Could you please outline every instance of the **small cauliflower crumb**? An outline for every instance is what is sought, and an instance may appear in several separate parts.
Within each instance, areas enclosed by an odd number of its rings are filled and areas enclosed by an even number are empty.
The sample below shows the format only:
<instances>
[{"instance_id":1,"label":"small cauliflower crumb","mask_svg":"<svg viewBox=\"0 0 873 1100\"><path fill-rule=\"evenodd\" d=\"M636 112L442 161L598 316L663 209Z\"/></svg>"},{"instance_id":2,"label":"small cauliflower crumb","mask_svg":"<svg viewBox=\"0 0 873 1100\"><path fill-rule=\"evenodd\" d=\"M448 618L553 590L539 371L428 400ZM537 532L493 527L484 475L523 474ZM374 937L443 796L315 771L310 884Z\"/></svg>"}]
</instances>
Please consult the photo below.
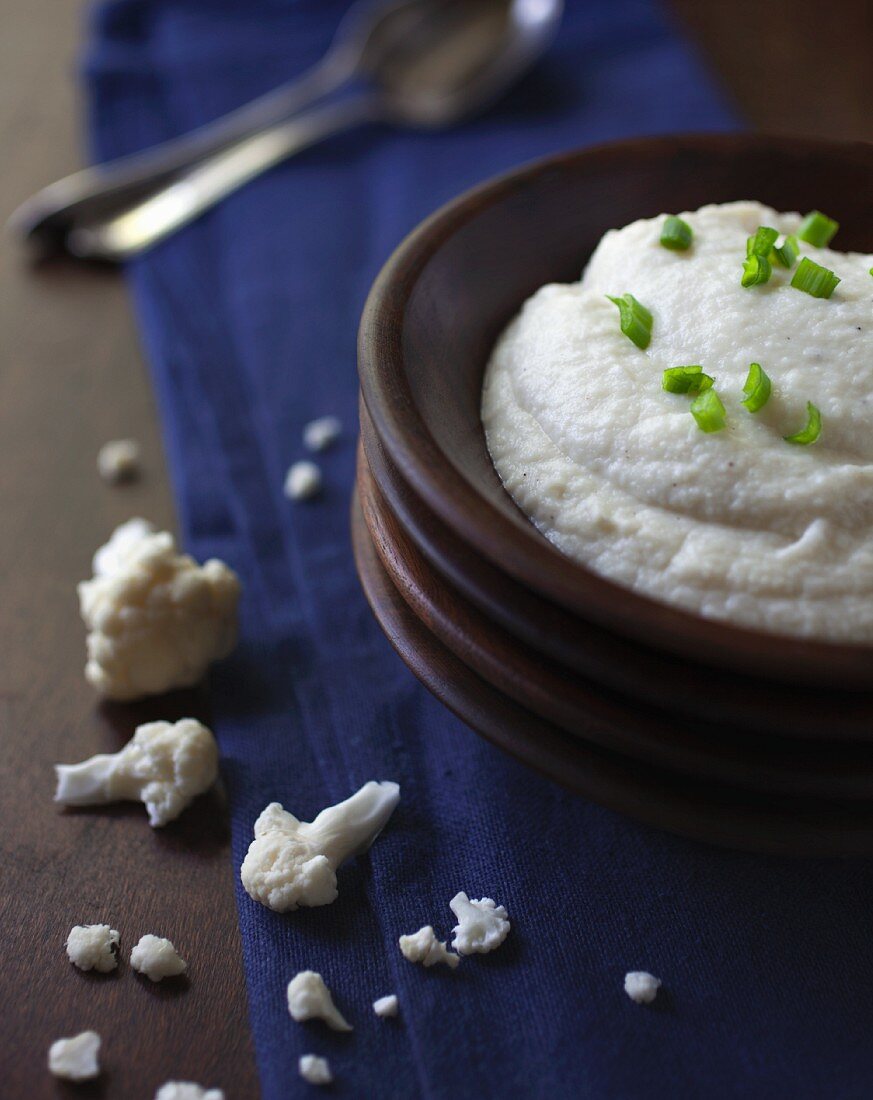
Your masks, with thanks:
<instances>
[{"instance_id":1,"label":"small cauliflower crumb","mask_svg":"<svg viewBox=\"0 0 873 1100\"><path fill-rule=\"evenodd\" d=\"M84 971L94 970L101 973L107 973L117 968L117 950L120 940L119 932L106 924L94 924L85 926L77 925L70 930L65 946L69 960L77 967Z\"/></svg>"},{"instance_id":2,"label":"small cauliflower crumb","mask_svg":"<svg viewBox=\"0 0 873 1100\"><path fill-rule=\"evenodd\" d=\"M454 935L451 946L461 955L490 952L503 943L510 929L506 910L502 905L498 907L492 899L470 900L465 892L460 892L448 903L459 922L453 929Z\"/></svg>"},{"instance_id":3,"label":"small cauliflower crumb","mask_svg":"<svg viewBox=\"0 0 873 1100\"><path fill-rule=\"evenodd\" d=\"M655 1000L661 981L648 972L627 972L624 981L624 989L630 999L639 1004L649 1004Z\"/></svg>"},{"instance_id":4,"label":"small cauliflower crumb","mask_svg":"<svg viewBox=\"0 0 873 1100\"><path fill-rule=\"evenodd\" d=\"M99 754L75 765L55 765L57 784L55 801L67 805L82 806L103 804L123 800L144 802L152 827L162 827L177 817L194 798L212 786L218 774L218 749L211 731L195 719L182 719L176 723L156 722L141 725L126 746L115 754Z\"/></svg>"},{"instance_id":5,"label":"small cauliflower crumb","mask_svg":"<svg viewBox=\"0 0 873 1100\"><path fill-rule=\"evenodd\" d=\"M198 683L211 663L227 655L235 645L240 584L235 572L216 558L199 565L190 556L178 554L172 534L157 531L143 519L134 519L118 528L93 558L94 577L77 585L81 615L88 631L86 678L106 699L130 700Z\"/></svg>"},{"instance_id":6,"label":"small cauliflower crumb","mask_svg":"<svg viewBox=\"0 0 873 1100\"><path fill-rule=\"evenodd\" d=\"M73 1037L58 1039L50 1047L48 1057L48 1069L54 1076L73 1081L82 1081L97 1077L101 1073L98 1059L101 1042L100 1036L91 1029Z\"/></svg>"},{"instance_id":7,"label":"small cauliflower crumb","mask_svg":"<svg viewBox=\"0 0 873 1100\"><path fill-rule=\"evenodd\" d=\"M335 1006L332 996L321 975L310 970L298 973L289 983L287 990L287 1002L290 1015L296 1021L301 1022L311 1019L321 1019L333 1030L347 1032L354 1030Z\"/></svg>"},{"instance_id":8,"label":"small cauliflower crumb","mask_svg":"<svg viewBox=\"0 0 873 1100\"><path fill-rule=\"evenodd\" d=\"M145 934L131 951L130 964L133 969L147 976L151 981L156 982L185 973L187 969L187 963L180 957L171 941L151 934Z\"/></svg>"},{"instance_id":9,"label":"small cauliflower crumb","mask_svg":"<svg viewBox=\"0 0 873 1100\"><path fill-rule=\"evenodd\" d=\"M376 1015L382 1018L398 1016L398 996L391 994L379 998L373 1002L373 1009Z\"/></svg>"},{"instance_id":10,"label":"small cauliflower crumb","mask_svg":"<svg viewBox=\"0 0 873 1100\"><path fill-rule=\"evenodd\" d=\"M342 427L340 420L334 416L325 416L307 423L303 431L303 443L309 451L320 452L331 446L341 435Z\"/></svg>"},{"instance_id":11,"label":"small cauliflower crumb","mask_svg":"<svg viewBox=\"0 0 873 1100\"><path fill-rule=\"evenodd\" d=\"M132 439L123 439L108 442L102 446L98 454L97 462L99 475L106 481L115 484L134 480L140 474L140 446Z\"/></svg>"},{"instance_id":12,"label":"small cauliflower crumb","mask_svg":"<svg viewBox=\"0 0 873 1100\"><path fill-rule=\"evenodd\" d=\"M288 470L284 485L284 495L289 499L297 501L307 500L315 497L322 489L322 475L318 466L310 461L300 461L293 464Z\"/></svg>"},{"instance_id":13,"label":"small cauliflower crumb","mask_svg":"<svg viewBox=\"0 0 873 1100\"><path fill-rule=\"evenodd\" d=\"M300 1077L312 1085L328 1085L334 1080L328 1059L311 1054L304 1054L299 1059L298 1065Z\"/></svg>"},{"instance_id":14,"label":"small cauliflower crumb","mask_svg":"<svg viewBox=\"0 0 873 1100\"><path fill-rule=\"evenodd\" d=\"M460 957L447 951L445 941L438 941L432 926L423 926L416 934L404 935L400 936L398 943L402 954L409 962L420 963L427 968L440 963L444 963L453 969L457 967L460 961Z\"/></svg>"},{"instance_id":15,"label":"small cauliflower crumb","mask_svg":"<svg viewBox=\"0 0 873 1100\"><path fill-rule=\"evenodd\" d=\"M207 1089L193 1082L175 1081L169 1081L160 1087L156 1093L154 1100L225 1100L224 1092L218 1088Z\"/></svg>"},{"instance_id":16,"label":"small cauliflower crumb","mask_svg":"<svg viewBox=\"0 0 873 1100\"><path fill-rule=\"evenodd\" d=\"M332 903L337 898L336 870L347 858L367 850L385 826L399 801L399 787L396 783L369 781L345 801L322 810L311 823L301 822L278 803L269 804L254 823L254 839L241 866L241 882L253 900L279 912L293 911L302 906L313 907Z\"/></svg>"}]
</instances>

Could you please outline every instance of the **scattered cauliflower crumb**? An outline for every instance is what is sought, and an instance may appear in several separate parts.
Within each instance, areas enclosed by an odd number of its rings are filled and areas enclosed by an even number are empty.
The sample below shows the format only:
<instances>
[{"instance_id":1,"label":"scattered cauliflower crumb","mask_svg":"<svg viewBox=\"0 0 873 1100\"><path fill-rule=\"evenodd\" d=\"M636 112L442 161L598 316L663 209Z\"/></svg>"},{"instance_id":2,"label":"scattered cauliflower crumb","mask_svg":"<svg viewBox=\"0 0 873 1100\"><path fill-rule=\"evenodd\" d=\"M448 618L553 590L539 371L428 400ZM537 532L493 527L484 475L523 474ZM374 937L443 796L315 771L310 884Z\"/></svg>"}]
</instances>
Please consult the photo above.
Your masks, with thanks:
<instances>
[{"instance_id":1,"label":"scattered cauliflower crumb","mask_svg":"<svg viewBox=\"0 0 873 1100\"><path fill-rule=\"evenodd\" d=\"M320 492L322 485L322 476L319 467L311 461L300 461L293 464L288 470L284 485L284 493L287 498L297 501L307 500L313 498Z\"/></svg>"},{"instance_id":2,"label":"scattered cauliflower crumb","mask_svg":"<svg viewBox=\"0 0 873 1100\"><path fill-rule=\"evenodd\" d=\"M313 1085L327 1085L333 1082L333 1076L328 1059L311 1054L306 1054L299 1058L298 1067L301 1078Z\"/></svg>"},{"instance_id":3,"label":"scattered cauliflower crumb","mask_svg":"<svg viewBox=\"0 0 873 1100\"><path fill-rule=\"evenodd\" d=\"M457 967L460 961L460 957L447 951L445 941L438 941L432 926L428 925L423 927L415 934L401 936L398 941L401 952L406 959L414 963L421 963L427 968L439 963L444 963L453 969Z\"/></svg>"},{"instance_id":4,"label":"scattered cauliflower crumb","mask_svg":"<svg viewBox=\"0 0 873 1100\"><path fill-rule=\"evenodd\" d=\"M346 859L369 848L386 824L399 800L399 787L396 783L369 781L345 801L321 811L311 823L301 822L278 803L269 804L254 823L254 839L241 866L241 883L253 899L279 912L329 904L337 898L336 870Z\"/></svg>"},{"instance_id":5,"label":"scattered cauliflower crumb","mask_svg":"<svg viewBox=\"0 0 873 1100\"><path fill-rule=\"evenodd\" d=\"M123 439L108 442L102 446L98 454L97 462L99 475L108 483L119 483L133 480L140 474L140 446L132 439Z\"/></svg>"},{"instance_id":6,"label":"scattered cauliflower crumb","mask_svg":"<svg viewBox=\"0 0 873 1100\"><path fill-rule=\"evenodd\" d=\"M505 939L511 927L507 917L506 909L502 906L496 906L492 899L470 900L465 892L460 892L448 903L459 922L453 929L455 935L451 946L461 955L490 952L500 945Z\"/></svg>"},{"instance_id":7,"label":"scattered cauliflower crumb","mask_svg":"<svg viewBox=\"0 0 873 1100\"><path fill-rule=\"evenodd\" d=\"M154 1100L225 1100L224 1092L220 1089L206 1089L196 1083L179 1081L170 1081L161 1086L155 1095Z\"/></svg>"},{"instance_id":8,"label":"scattered cauliflower crumb","mask_svg":"<svg viewBox=\"0 0 873 1100\"><path fill-rule=\"evenodd\" d=\"M624 986L625 992L635 1002L639 1004L649 1004L655 1000L661 981L648 972L630 972L625 975Z\"/></svg>"},{"instance_id":9,"label":"scattered cauliflower crumb","mask_svg":"<svg viewBox=\"0 0 873 1100\"><path fill-rule=\"evenodd\" d=\"M398 996L391 994L379 998L373 1002L373 1009L376 1015L383 1018L388 1017L395 1017L398 1013Z\"/></svg>"},{"instance_id":10,"label":"scattered cauliflower crumb","mask_svg":"<svg viewBox=\"0 0 873 1100\"><path fill-rule=\"evenodd\" d=\"M206 791L214 782L218 773L218 750L211 731L195 719L182 719L175 723L155 722L141 725L126 746L115 754L98 754L78 764L55 766L57 781L55 801L74 806L94 805L123 800L143 801L153 828L163 826L177 817L196 796Z\"/></svg>"},{"instance_id":11,"label":"scattered cauliflower crumb","mask_svg":"<svg viewBox=\"0 0 873 1100\"><path fill-rule=\"evenodd\" d=\"M354 1030L335 1006L330 992L320 974L309 969L298 973L289 983L287 990L287 998L289 1013L294 1020L300 1022L312 1019L321 1019L334 1030L346 1032Z\"/></svg>"},{"instance_id":12,"label":"scattered cauliflower crumb","mask_svg":"<svg viewBox=\"0 0 873 1100\"><path fill-rule=\"evenodd\" d=\"M145 934L131 951L130 962L133 969L146 975L151 981L156 982L185 973L187 969L187 963L180 957L171 941L151 934Z\"/></svg>"},{"instance_id":13,"label":"scattered cauliflower crumb","mask_svg":"<svg viewBox=\"0 0 873 1100\"><path fill-rule=\"evenodd\" d=\"M98 1058L101 1041L100 1036L91 1029L73 1037L58 1039L50 1047L48 1057L48 1069L54 1076L74 1081L82 1081L97 1077L100 1073Z\"/></svg>"},{"instance_id":14,"label":"scattered cauliflower crumb","mask_svg":"<svg viewBox=\"0 0 873 1100\"><path fill-rule=\"evenodd\" d=\"M143 519L134 519L116 529L108 543L95 553L93 578L78 585L81 616L88 630L86 678L106 699L130 700L199 682L210 663L227 655L236 642L236 613L240 587L236 573L215 558L200 566L190 556L178 554L171 534L157 531Z\"/></svg>"},{"instance_id":15,"label":"scattered cauliflower crumb","mask_svg":"<svg viewBox=\"0 0 873 1100\"><path fill-rule=\"evenodd\" d=\"M307 449L316 452L323 451L332 445L341 436L342 428L340 420L334 416L325 416L307 423L303 431L303 442Z\"/></svg>"},{"instance_id":16,"label":"scattered cauliflower crumb","mask_svg":"<svg viewBox=\"0 0 873 1100\"><path fill-rule=\"evenodd\" d=\"M106 924L94 924L85 926L77 925L70 930L65 946L68 957L75 966L84 971L94 970L105 974L117 968L117 950L120 940L119 932Z\"/></svg>"}]
</instances>

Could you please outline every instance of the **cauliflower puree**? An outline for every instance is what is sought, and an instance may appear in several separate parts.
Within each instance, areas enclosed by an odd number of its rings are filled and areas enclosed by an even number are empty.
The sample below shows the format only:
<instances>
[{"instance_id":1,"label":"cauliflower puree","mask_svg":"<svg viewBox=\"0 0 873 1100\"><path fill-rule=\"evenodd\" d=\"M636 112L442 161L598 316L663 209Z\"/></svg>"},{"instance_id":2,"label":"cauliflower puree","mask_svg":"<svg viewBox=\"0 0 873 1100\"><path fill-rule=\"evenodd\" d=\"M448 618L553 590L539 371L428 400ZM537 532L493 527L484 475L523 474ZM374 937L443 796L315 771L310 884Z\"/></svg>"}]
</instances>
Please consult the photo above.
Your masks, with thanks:
<instances>
[{"instance_id":1,"label":"cauliflower puree","mask_svg":"<svg viewBox=\"0 0 873 1100\"><path fill-rule=\"evenodd\" d=\"M794 272L774 265L769 283L745 289L740 283L747 239L762 225L795 234L802 218L751 202L734 202L680 215L694 231L688 251L670 251L658 243L664 217L642 220L605 234L578 284L544 286L528 300L496 344L484 381L482 416L492 460L507 490L545 536L567 555L606 577L646 595L709 617L779 633L845 642L873 642L873 299L872 256L800 244L800 253L836 273L842 281L829 299L815 298L789 285ZM689 398L662 390L664 369L695 364L712 377L726 411L726 428L710 434L701 431L689 411ZM652 341L643 352L621 332L617 307L606 298L629 293L653 313ZM743 388L752 361L760 364L773 382L770 401L753 415L742 406ZM821 437L811 446L794 446L782 438L805 427L809 400L821 410Z\"/></svg>"}]
</instances>

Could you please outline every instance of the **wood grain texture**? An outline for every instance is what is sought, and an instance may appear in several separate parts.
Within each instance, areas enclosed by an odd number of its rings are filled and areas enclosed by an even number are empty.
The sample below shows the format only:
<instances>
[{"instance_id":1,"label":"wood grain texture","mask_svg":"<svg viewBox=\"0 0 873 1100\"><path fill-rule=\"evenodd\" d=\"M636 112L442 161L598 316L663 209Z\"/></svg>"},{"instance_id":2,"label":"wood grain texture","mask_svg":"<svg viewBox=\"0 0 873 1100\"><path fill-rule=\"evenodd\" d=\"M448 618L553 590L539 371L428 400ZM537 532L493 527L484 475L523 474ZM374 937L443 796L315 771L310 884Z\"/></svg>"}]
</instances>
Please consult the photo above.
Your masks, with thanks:
<instances>
[{"instance_id":1,"label":"wood grain texture","mask_svg":"<svg viewBox=\"0 0 873 1100\"><path fill-rule=\"evenodd\" d=\"M71 267L30 271L7 241L0 251L0 683L0 913L4 961L0 971L0 1094L8 1098L66 1096L151 1097L164 1080L179 1077L225 1088L228 1098L257 1096L240 949L226 810L218 793L203 798L165 830L151 830L141 806L75 814L53 806L53 764L119 748L141 720L205 714L204 699L192 692L138 706L99 706L84 679L84 631L78 615L75 583L89 575L90 556L115 524L139 513L172 528L174 519L152 399L120 275ZM7 152L0 189L0 221L33 190L80 165L74 68L83 4L48 0L0 2L0 134ZM72 1088L49 1077L45 1059L50 1042L91 1027L102 1035L104 1074L96 1083ZM72 924L106 921L121 932L120 970L107 976L80 973L68 962L63 945ZM141 934L168 935L189 963L189 978L156 985L130 971L127 956ZM143 446L145 475L139 484L111 489L98 479L95 462L100 444L125 435L137 438Z\"/></svg>"},{"instance_id":2,"label":"wood grain texture","mask_svg":"<svg viewBox=\"0 0 873 1100\"><path fill-rule=\"evenodd\" d=\"M765 131L841 139L866 140L873 138L873 4L868 0L836 0L828 4L815 0L668 0L677 19L686 28L750 125Z\"/></svg>"}]
</instances>

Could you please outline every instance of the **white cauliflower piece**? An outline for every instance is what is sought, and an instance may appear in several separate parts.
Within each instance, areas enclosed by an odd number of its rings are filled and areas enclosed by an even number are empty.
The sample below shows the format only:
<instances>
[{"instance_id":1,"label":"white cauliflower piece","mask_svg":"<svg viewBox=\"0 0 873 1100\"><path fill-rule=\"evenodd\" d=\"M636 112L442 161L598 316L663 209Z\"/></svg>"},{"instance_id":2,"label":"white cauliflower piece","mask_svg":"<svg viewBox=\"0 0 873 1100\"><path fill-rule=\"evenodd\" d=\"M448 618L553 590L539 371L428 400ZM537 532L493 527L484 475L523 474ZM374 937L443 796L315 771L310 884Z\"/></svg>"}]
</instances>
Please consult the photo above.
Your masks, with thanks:
<instances>
[{"instance_id":1,"label":"white cauliflower piece","mask_svg":"<svg viewBox=\"0 0 873 1100\"><path fill-rule=\"evenodd\" d=\"M185 973L188 965L178 954L172 942L167 939L150 934L142 936L131 952L130 963L133 969L147 976L151 981L156 982Z\"/></svg>"},{"instance_id":2,"label":"white cauliflower piece","mask_svg":"<svg viewBox=\"0 0 873 1100\"><path fill-rule=\"evenodd\" d=\"M386 824L399 800L399 787L396 783L369 781L347 800L321 811L311 823L301 822L278 803L269 804L254 823L254 839L241 866L241 883L253 899L278 912L292 911L302 906L311 907L332 903L337 898L336 869L348 858L369 848Z\"/></svg>"},{"instance_id":3,"label":"white cauliflower piece","mask_svg":"<svg viewBox=\"0 0 873 1100\"><path fill-rule=\"evenodd\" d=\"M139 475L140 465L140 447L134 440L126 439L109 441L101 447L97 458L98 472L103 480L115 484L135 479Z\"/></svg>"},{"instance_id":4,"label":"white cauliflower piece","mask_svg":"<svg viewBox=\"0 0 873 1100\"><path fill-rule=\"evenodd\" d=\"M334 1080L330 1065L326 1058L306 1053L299 1058L298 1067L301 1078L311 1085L330 1085Z\"/></svg>"},{"instance_id":5,"label":"white cauliflower piece","mask_svg":"<svg viewBox=\"0 0 873 1100\"><path fill-rule=\"evenodd\" d=\"M303 437L304 445L311 451L323 451L332 445L340 437L342 430L342 424L337 417L328 415L314 420L306 424L303 431Z\"/></svg>"},{"instance_id":6,"label":"white cauliflower piece","mask_svg":"<svg viewBox=\"0 0 873 1100\"><path fill-rule=\"evenodd\" d=\"M373 1009L376 1015L381 1018L392 1017L396 1017L398 1013L398 996L391 994L379 998L373 1002Z\"/></svg>"},{"instance_id":7,"label":"white cauliflower piece","mask_svg":"<svg viewBox=\"0 0 873 1100\"><path fill-rule=\"evenodd\" d=\"M96 970L101 973L107 973L117 968L117 950L120 940L119 932L106 924L95 924L85 926L75 925L70 931L65 945L68 958L75 966L84 971Z\"/></svg>"},{"instance_id":8,"label":"white cauliflower piece","mask_svg":"<svg viewBox=\"0 0 873 1100\"><path fill-rule=\"evenodd\" d=\"M402 954L409 962L420 963L427 968L440 963L444 963L452 969L456 968L461 961L459 956L447 951L445 941L439 941L436 936L433 927L429 925L422 927L416 934L404 935L400 936L398 943Z\"/></svg>"},{"instance_id":9,"label":"white cauliflower piece","mask_svg":"<svg viewBox=\"0 0 873 1100\"><path fill-rule=\"evenodd\" d=\"M154 1100L225 1100L225 1093L220 1089L206 1089L196 1083L179 1081L169 1081L160 1087L155 1095Z\"/></svg>"},{"instance_id":10,"label":"white cauliflower piece","mask_svg":"<svg viewBox=\"0 0 873 1100\"><path fill-rule=\"evenodd\" d=\"M141 725L126 746L115 754L99 754L75 765L55 765L57 784L55 801L66 805L87 806L127 800L144 802L152 827L160 827L175 819L196 796L206 791L214 782L218 773L218 749L211 731L196 719L182 719L175 723L155 722Z\"/></svg>"},{"instance_id":11,"label":"white cauliflower piece","mask_svg":"<svg viewBox=\"0 0 873 1100\"><path fill-rule=\"evenodd\" d=\"M48 1069L54 1076L73 1081L82 1081L97 1077L101 1073L98 1059L101 1042L100 1036L90 1029L73 1037L59 1039L51 1044L48 1055Z\"/></svg>"},{"instance_id":12,"label":"white cauliflower piece","mask_svg":"<svg viewBox=\"0 0 873 1100\"><path fill-rule=\"evenodd\" d=\"M353 1030L334 1004L332 996L321 975L310 970L298 973L289 983L287 990L287 1002L290 1015L296 1021L300 1022L312 1019L321 1019L333 1030L345 1032Z\"/></svg>"},{"instance_id":13,"label":"white cauliflower piece","mask_svg":"<svg viewBox=\"0 0 873 1100\"><path fill-rule=\"evenodd\" d=\"M78 585L81 616L88 630L86 678L106 699L129 700L194 684L201 679L210 663L227 655L236 642L236 613L240 587L236 573L215 558L200 566L190 556L178 554L171 534L155 531L145 520L134 519L118 528L105 546L95 554L93 578Z\"/></svg>"},{"instance_id":14,"label":"white cauliflower piece","mask_svg":"<svg viewBox=\"0 0 873 1100\"><path fill-rule=\"evenodd\" d=\"M313 462L304 460L294 463L287 472L283 490L286 497L291 500L300 501L311 499L321 491L323 481L320 468Z\"/></svg>"},{"instance_id":15,"label":"white cauliflower piece","mask_svg":"<svg viewBox=\"0 0 873 1100\"><path fill-rule=\"evenodd\" d=\"M625 977L624 988L628 996L637 1004L648 1004L654 1001L661 985L661 981L648 972L628 972Z\"/></svg>"},{"instance_id":16,"label":"white cauliflower piece","mask_svg":"<svg viewBox=\"0 0 873 1100\"><path fill-rule=\"evenodd\" d=\"M451 946L461 955L490 952L504 941L511 927L505 907L496 905L493 899L470 900L465 892L460 892L448 903L459 922L453 929L454 935Z\"/></svg>"}]
</instances>

